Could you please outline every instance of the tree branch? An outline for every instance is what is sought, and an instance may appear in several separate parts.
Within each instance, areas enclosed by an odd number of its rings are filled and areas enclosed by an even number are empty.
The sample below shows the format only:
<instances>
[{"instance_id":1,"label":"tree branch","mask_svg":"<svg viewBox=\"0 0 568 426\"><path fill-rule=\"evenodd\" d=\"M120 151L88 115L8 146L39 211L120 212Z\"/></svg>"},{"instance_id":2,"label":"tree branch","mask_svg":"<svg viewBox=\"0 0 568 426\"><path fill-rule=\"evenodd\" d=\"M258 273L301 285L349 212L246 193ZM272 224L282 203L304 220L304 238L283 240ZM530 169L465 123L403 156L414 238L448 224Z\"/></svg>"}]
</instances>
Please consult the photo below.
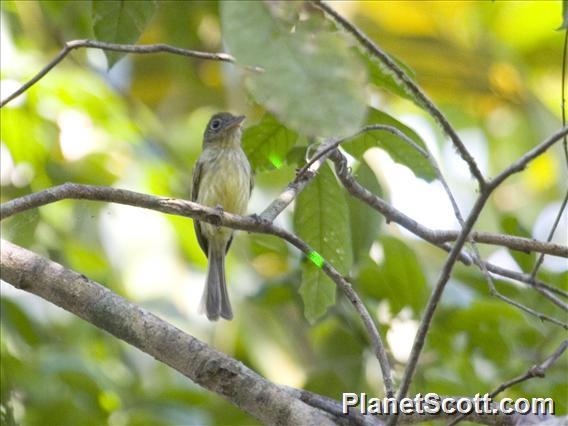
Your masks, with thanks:
<instances>
[{"instance_id":1,"label":"tree branch","mask_svg":"<svg viewBox=\"0 0 568 426\"><path fill-rule=\"evenodd\" d=\"M94 48L111 51L140 54L147 54L163 52L188 57L232 63L236 62L234 57L226 53L213 53L184 49L165 44L157 44L137 45L108 43L94 40L72 40L64 43L63 47L53 60L38 72L34 77L24 84L16 91L0 101L0 108L19 96L40 80L67 56L72 50L80 48ZM261 68L255 67L246 67L254 72L262 72Z\"/></svg>"},{"instance_id":2,"label":"tree branch","mask_svg":"<svg viewBox=\"0 0 568 426\"><path fill-rule=\"evenodd\" d=\"M540 364L534 365L528 369L526 373L499 385L496 389L489 394L489 398L493 398L505 390L515 385L536 377L544 378L546 370L554 364L568 347L568 340L564 340L556 350L544 361ZM448 426L453 426L465 419L469 415L461 415L451 422Z\"/></svg>"},{"instance_id":3,"label":"tree branch","mask_svg":"<svg viewBox=\"0 0 568 426\"><path fill-rule=\"evenodd\" d=\"M379 47L366 35L359 29L327 4L320 0L312 0L312 3L323 11L345 30L354 36L365 50L378 59L385 68L400 82L401 82L412 95L435 120L450 139L458 151L463 160L467 163L472 174L479 183L480 188L485 187L485 180L475 161L461 140L456 132L443 114L420 88L412 80L401 67L397 64Z\"/></svg>"},{"instance_id":4,"label":"tree branch","mask_svg":"<svg viewBox=\"0 0 568 426\"><path fill-rule=\"evenodd\" d=\"M327 147L335 145L336 139L332 138L321 144L315 154L318 158L302 167L296 174L295 178L286 188L260 215L261 218L272 222L297 196L317 174L317 172L331 152Z\"/></svg>"},{"instance_id":5,"label":"tree branch","mask_svg":"<svg viewBox=\"0 0 568 426\"><path fill-rule=\"evenodd\" d=\"M329 158L335 163L335 169L340 180L349 193L379 212L386 218L387 222L394 222L428 242L447 251L451 250L451 246L443 244L455 240L460 233L456 231L437 231L429 229L398 210L359 184L349 172L346 158L338 151L334 151ZM481 243L502 245L509 248L533 251L538 251L542 249L552 252L556 255L562 256L566 250L565 246L554 247L538 241L498 234L492 234L480 232L473 232L470 237ZM568 293L535 279L531 279L529 275L507 270L486 262L485 265L488 271L512 279L525 283L537 288L542 288L568 298ZM472 265L471 258L466 254L461 252L459 260L466 265Z\"/></svg>"},{"instance_id":6,"label":"tree branch","mask_svg":"<svg viewBox=\"0 0 568 426\"><path fill-rule=\"evenodd\" d=\"M336 425L330 415L307 405L235 360L182 331L149 312L133 304L80 274L2 239L0 278L18 288L37 295L72 313L132 345L178 371L202 387L216 393L264 423L290 425L298 424L321 425Z\"/></svg>"},{"instance_id":7,"label":"tree branch","mask_svg":"<svg viewBox=\"0 0 568 426\"><path fill-rule=\"evenodd\" d=\"M433 316L458 257L475 223L492 192L508 177L524 169L528 163L543 153L555 143L568 133L568 128L565 127L525 154L483 187L480 194L466 220L457 240L451 250L441 272L436 285L430 297L422 318L414 341L409 360L404 372L401 385L397 394L399 400L405 396L409 388L432 321ZM568 329L568 325L563 324L564 329ZM396 418L392 418L392 423L396 423Z\"/></svg>"},{"instance_id":8,"label":"tree branch","mask_svg":"<svg viewBox=\"0 0 568 426\"><path fill-rule=\"evenodd\" d=\"M562 217L562 215L568 203L568 191L567 189L565 196L557 214L553 224L547 238L547 242L551 241L558 226ZM535 277L540 267L544 260L544 253L541 252L530 275L533 279ZM564 142L566 142L566 137L564 137Z\"/></svg>"},{"instance_id":9,"label":"tree branch","mask_svg":"<svg viewBox=\"0 0 568 426\"><path fill-rule=\"evenodd\" d=\"M110 202L145 208L169 214L188 217L220 226L277 236L289 242L309 257L314 250L296 235L274 225L269 221L259 216L243 217L211 208L189 201L143 194L123 189L68 183L15 199L0 205L0 221L16 213L65 199L78 199ZM368 311L348 281L325 259L322 269L345 294L360 316L369 335L373 350L379 362L385 388L385 393L391 397L394 393L394 389L391 367L380 335Z\"/></svg>"},{"instance_id":10,"label":"tree branch","mask_svg":"<svg viewBox=\"0 0 568 426\"><path fill-rule=\"evenodd\" d=\"M342 414L342 404L337 400L307 391L275 384L267 380L238 361L220 352L140 307L131 303L97 283L78 273L5 240L0 241L0 278L18 289L34 294L74 314L148 354L179 372L200 386L219 395L249 414L266 424L293 425L335 425L382 426L389 416L362 415L352 408L349 415ZM514 416L499 414L472 414L469 420L486 425L514 425ZM452 419L453 415L431 415L409 414L399 416L402 424L414 424L433 420ZM552 356L540 366L545 370L560 356L559 352L552 360Z\"/></svg>"}]
</instances>

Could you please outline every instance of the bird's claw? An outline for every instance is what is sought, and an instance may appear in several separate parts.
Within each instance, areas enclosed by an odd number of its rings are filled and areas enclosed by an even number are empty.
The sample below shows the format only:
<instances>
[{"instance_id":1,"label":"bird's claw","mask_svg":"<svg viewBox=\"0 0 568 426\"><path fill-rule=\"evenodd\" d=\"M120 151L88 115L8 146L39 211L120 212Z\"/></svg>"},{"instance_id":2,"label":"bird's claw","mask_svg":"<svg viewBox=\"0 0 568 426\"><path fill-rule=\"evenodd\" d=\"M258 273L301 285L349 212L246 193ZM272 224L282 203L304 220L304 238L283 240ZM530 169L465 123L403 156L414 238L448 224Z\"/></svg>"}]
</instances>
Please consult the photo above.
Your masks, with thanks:
<instances>
[{"instance_id":1,"label":"bird's claw","mask_svg":"<svg viewBox=\"0 0 568 426\"><path fill-rule=\"evenodd\" d=\"M262 223L263 220L261 216L256 213L252 213L254 214L249 215L250 218L254 220L254 221L257 225Z\"/></svg>"},{"instance_id":2,"label":"bird's claw","mask_svg":"<svg viewBox=\"0 0 568 426\"><path fill-rule=\"evenodd\" d=\"M224 214L224 210L222 206L220 205L216 205L213 209L214 211L215 212L207 216L210 221L210 223L216 226L220 226L222 221L222 218Z\"/></svg>"}]
</instances>

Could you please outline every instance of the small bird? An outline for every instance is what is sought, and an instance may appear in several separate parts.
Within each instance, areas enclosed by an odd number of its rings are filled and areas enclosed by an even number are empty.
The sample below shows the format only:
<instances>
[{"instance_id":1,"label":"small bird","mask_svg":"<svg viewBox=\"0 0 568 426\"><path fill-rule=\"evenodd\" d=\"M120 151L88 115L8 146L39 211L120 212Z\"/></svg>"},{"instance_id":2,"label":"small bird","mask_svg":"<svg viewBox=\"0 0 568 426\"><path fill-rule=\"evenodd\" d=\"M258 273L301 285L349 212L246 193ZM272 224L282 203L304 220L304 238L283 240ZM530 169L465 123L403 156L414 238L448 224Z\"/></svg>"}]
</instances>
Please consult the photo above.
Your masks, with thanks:
<instances>
[{"instance_id":1,"label":"small bird","mask_svg":"<svg viewBox=\"0 0 568 426\"><path fill-rule=\"evenodd\" d=\"M212 116L204 132L203 149L194 169L191 200L203 205L240 215L245 215L254 183L254 178L250 164L241 146L242 123L246 116L235 116L225 111ZM200 312L204 312L209 320L216 321L221 317L228 320L234 318L227 290L225 274L225 257L233 238L234 230L194 220L194 226L198 241L208 260L208 267L206 283L201 303Z\"/></svg>"}]
</instances>

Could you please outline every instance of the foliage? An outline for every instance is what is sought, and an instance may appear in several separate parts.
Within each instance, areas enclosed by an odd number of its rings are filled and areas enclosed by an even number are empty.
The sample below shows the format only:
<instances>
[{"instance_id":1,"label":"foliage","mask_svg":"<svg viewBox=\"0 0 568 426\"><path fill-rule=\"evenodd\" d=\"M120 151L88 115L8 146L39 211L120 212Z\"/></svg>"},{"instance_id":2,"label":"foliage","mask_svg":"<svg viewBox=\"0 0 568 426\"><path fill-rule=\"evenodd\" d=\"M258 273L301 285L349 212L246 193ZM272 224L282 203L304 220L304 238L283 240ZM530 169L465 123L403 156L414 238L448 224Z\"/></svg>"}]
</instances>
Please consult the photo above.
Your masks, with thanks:
<instances>
[{"instance_id":1,"label":"foliage","mask_svg":"<svg viewBox=\"0 0 568 426\"><path fill-rule=\"evenodd\" d=\"M298 235L318 253L322 257L336 267L341 274L345 274L350 270L352 262L351 236L348 207L341 188L329 166L323 165L312 183L297 197L294 219L294 228ZM305 314L307 319L313 322L324 314L329 306L335 304L335 285L328 276L323 273L321 263L314 259L304 262L302 269L302 284L300 290L305 306Z\"/></svg>"},{"instance_id":2,"label":"foliage","mask_svg":"<svg viewBox=\"0 0 568 426\"><path fill-rule=\"evenodd\" d=\"M77 49L24 95L1 109L1 202L68 181L114 186L187 199L193 165L200 151L203 128L212 113L226 109L248 114L242 143L258 176L249 211L259 213L290 181L315 144L323 138L350 135L366 124L390 124L433 153L466 212L475 194L467 170L446 139L396 79L354 46L354 40L331 25L320 13L300 2L260 2L2 1L2 99L55 56L63 41L88 37L115 43L161 43L210 52L229 51L237 65L169 55L122 55ZM228 258L228 278L236 320L211 325L196 313L207 265L188 220L98 203L65 201L22 214L1 223L3 236L84 274L251 366L269 379L339 398L342 391L383 392L375 361L369 359L368 342L358 318L332 284L315 264L275 237L238 233ZM562 18L560 2L463 2L454 4L411 2L353 2L336 5L356 23L419 83L453 123L490 177L559 127L561 32L554 32ZM176 373L78 319L2 283L1 314L1 402L3 424L71 424L79 418L99 425L255 424L253 420L215 395L206 393ZM279 220L285 227L292 228L324 259L346 274L379 323L395 358L398 375L425 301L444 261L446 253L410 236L396 225L382 223L378 215L344 191L328 164ZM458 265L438 310L413 388L454 396L485 393L544 359L564 337L562 332L490 297L483 276L475 269ZM343 144L359 182L419 222L431 220L434 228L452 229L451 210L428 198L439 185L430 164L397 136L376 130ZM550 220L540 216L547 209L557 210L566 175L560 150L548 153L496 192L476 229L545 239ZM544 380L528 382L507 391L509 397L555 397L558 414L566 414L565 357ZM503 279L495 283L503 293L542 312L557 316L554 305ZM482 256L529 272L536 257L485 245ZM567 271L546 262L539 277L567 290ZM247 67L262 67L261 74Z\"/></svg>"},{"instance_id":3,"label":"foliage","mask_svg":"<svg viewBox=\"0 0 568 426\"><path fill-rule=\"evenodd\" d=\"M358 60L347 48L345 40L336 33L305 28L295 20L283 19L266 4L255 1L221 2L221 18L226 43L239 62L248 65L254 64L264 69L262 73L249 75L247 80L251 91L257 100L293 129L311 136L330 136L345 135L358 129L365 115L364 92L365 72Z\"/></svg>"}]
</instances>

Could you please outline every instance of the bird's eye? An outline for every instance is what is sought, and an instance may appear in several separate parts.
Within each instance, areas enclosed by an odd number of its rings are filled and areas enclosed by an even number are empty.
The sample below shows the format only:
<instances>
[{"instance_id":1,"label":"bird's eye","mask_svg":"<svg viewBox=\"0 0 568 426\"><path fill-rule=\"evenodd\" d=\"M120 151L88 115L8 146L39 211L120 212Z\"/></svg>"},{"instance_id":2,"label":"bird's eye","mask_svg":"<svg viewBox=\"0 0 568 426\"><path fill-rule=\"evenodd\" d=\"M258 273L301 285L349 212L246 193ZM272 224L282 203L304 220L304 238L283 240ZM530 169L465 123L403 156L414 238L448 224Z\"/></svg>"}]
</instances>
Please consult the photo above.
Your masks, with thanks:
<instances>
[{"instance_id":1,"label":"bird's eye","mask_svg":"<svg viewBox=\"0 0 568 426\"><path fill-rule=\"evenodd\" d=\"M211 122L211 127L214 131L215 130L219 129L221 125L221 121L217 119L216 119Z\"/></svg>"}]
</instances>

